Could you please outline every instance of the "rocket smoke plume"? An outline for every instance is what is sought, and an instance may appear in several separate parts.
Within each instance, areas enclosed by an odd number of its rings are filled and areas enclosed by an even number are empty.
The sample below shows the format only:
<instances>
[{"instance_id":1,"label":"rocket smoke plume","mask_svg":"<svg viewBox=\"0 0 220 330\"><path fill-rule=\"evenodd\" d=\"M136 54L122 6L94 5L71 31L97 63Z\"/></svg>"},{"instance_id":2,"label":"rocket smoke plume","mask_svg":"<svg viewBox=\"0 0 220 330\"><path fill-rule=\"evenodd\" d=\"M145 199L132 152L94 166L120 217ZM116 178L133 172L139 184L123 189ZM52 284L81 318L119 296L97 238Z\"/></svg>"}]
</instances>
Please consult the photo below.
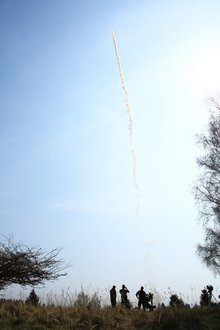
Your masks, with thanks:
<instances>
[{"instance_id":1,"label":"rocket smoke plume","mask_svg":"<svg viewBox=\"0 0 220 330\"><path fill-rule=\"evenodd\" d=\"M132 168L134 185L136 196L137 203L136 210L136 214L139 219L140 208L140 204L139 189L137 175L136 159L136 155L134 143L133 138L133 123L131 107L130 107L128 95L128 91L126 87L125 81L123 73L117 45L115 38L114 32L112 32L112 36L115 52L116 57L118 66L120 81L121 81L121 85L125 95L125 100L126 108L128 119L128 128L129 142L131 154L132 162Z\"/></svg>"}]
</instances>

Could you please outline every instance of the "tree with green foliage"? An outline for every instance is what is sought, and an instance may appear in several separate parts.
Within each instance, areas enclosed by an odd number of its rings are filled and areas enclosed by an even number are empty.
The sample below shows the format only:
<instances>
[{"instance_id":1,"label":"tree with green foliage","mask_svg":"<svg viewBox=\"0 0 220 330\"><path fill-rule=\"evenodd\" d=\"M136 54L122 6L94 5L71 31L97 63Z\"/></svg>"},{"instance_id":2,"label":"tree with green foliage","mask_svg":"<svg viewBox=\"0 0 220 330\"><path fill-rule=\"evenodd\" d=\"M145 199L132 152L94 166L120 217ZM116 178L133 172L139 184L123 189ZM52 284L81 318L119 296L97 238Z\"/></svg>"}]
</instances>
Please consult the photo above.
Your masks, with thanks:
<instances>
[{"instance_id":1,"label":"tree with green foliage","mask_svg":"<svg viewBox=\"0 0 220 330\"><path fill-rule=\"evenodd\" d=\"M57 279L61 276L65 276L67 274L61 272L69 266L69 265L64 264L62 259L56 259L61 249L55 249L49 252L44 252L41 248L37 247L28 247L22 243L18 243L14 242L12 238L6 238L6 242L0 242L0 290L4 289L10 285L15 284L23 286L29 285L33 286L40 285L44 285L45 281L52 281Z\"/></svg>"},{"instance_id":2,"label":"tree with green foliage","mask_svg":"<svg viewBox=\"0 0 220 330\"><path fill-rule=\"evenodd\" d=\"M218 99L212 97L211 101L212 109L209 120L207 132L203 134L198 135L198 143L204 149L204 154L197 159L197 164L202 170L200 175L194 188L194 195L199 207L200 217L204 225L205 233L204 243L198 245L197 250L198 254L209 269L211 269L215 275L220 274L220 103Z\"/></svg>"}]
</instances>

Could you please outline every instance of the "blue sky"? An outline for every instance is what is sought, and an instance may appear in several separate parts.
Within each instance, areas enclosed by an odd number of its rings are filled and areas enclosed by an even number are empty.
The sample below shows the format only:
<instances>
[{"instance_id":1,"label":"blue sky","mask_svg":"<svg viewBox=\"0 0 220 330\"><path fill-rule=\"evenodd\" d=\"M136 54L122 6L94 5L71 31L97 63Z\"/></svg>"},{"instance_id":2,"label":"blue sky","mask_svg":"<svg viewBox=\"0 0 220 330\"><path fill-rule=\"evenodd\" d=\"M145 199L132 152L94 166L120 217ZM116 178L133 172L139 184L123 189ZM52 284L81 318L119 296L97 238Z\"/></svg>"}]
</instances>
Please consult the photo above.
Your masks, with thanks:
<instances>
[{"instance_id":1,"label":"blue sky","mask_svg":"<svg viewBox=\"0 0 220 330\"><path fill-rule=\"evenodd\" d=\"M61 289L80 290L81 285L105 292L114 284L119 288L124 282L131 290L131 296L143 284L147 290L153 288L166 291L168 287L189 297L194 286L199 296L201 288L210 283L216 287L218 282L202 264L195 253L196 244L202 240L202 227L197 223L198 214L191 190L199 173L195 160L199 152L195 144L195 135L206 127L208 112L203 99L219 92L220 68L219 13L220 5L218 1L119 1L51 1L7 1L1 0L0 5L0 68L1 72L0 107L0 199L1 233L32 246L37 245L49 250L55 247L63 247L61 256L72 265L66 277L46 287L58 293ZM128 135L128 119L111 35L113 30L116 37L133 116L133 129L141 209L139 220L135 215L136 203L132 172L132 163Z\"/></svg>"}]
</instances>

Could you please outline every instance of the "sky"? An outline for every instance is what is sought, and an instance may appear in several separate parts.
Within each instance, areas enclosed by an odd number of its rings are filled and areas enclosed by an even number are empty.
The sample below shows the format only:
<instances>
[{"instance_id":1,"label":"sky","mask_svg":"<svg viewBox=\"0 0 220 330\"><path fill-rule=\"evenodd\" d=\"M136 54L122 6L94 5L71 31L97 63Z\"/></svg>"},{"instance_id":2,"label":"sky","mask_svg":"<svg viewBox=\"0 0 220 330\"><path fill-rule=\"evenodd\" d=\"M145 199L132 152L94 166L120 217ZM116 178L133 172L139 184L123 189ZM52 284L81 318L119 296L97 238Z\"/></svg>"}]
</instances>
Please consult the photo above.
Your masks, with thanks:
<instances>
[{"instance_id":1,"label":"sky","mask_svg":"<svg viewBox=\"0 0 220 330\"><path fill-rule=\"evenodd\" d=\"M108 290L115 284L118 290L124 283L130 290L130 299L135 302L134 293L143 285L146 291L155 289L163 296L165 291L181 293L186 301L191 302L199 298L201 290L208 284L213 284L216 296L220 293L219 282L203 264L196 254L196 245L203 240L203 229L198 220L198 210L191 190L199 174L196 159L201 151L197 148L195 136L206 128L208 120L207 97L218 94L220 83L220 24L219 20L220 2L212 0L206 1L114 0L110 2L97 0L37 0L0 0L0 212L1 222L0 231L2 238L11 236L29 246L39 246L48 251L56 247L63 248L59 256L72 266L68 270L68 275L51 284L46 282L45 290L56 292L67 291L80 291L82 286L91 291L98 290L101 296L108 298ZM114 30L132 114L133 146L135 150L140 210L140 215L136 215L137 201L134 182L128 119L124 92L121 85L112 37Z\"/></svg>"}]
</instances>

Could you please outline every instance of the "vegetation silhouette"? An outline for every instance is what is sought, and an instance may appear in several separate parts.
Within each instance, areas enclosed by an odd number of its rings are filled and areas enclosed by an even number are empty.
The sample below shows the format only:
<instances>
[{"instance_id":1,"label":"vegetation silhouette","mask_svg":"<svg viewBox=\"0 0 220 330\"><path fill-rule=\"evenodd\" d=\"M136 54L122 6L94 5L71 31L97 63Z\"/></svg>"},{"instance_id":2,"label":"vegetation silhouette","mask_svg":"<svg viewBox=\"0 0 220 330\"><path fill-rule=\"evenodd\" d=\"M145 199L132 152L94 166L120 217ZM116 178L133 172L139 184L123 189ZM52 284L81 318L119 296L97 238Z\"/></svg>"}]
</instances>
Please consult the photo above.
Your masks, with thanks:
<instances>
[{"instance_id":1,"label":"vegetation silhouette","mask_svg":"<svg viewBox=\"0 0 220 330\"><path fill-rule=\"evenodd\" d=\"M199 206L199 213L205 229L205 234L204 243L198 245L197 250L198 255L200 256L202 260L215 275L220 275L220 195L220 99L216 97L215 98L211 97L209 100L210 111L210 115L207 132L201 134L197 136L197 141L204 151L203 155L198 158L197 161L198 166L202 169L202 174L200 175L194 188L194 196L196 201Z\"/></svg>"},{"instance_id":2,"label":"vegetation silhouette","mask_svg":"<svg viewBox=\"0 0 220 330\"><path fill-rule=\"evenodd\" d=\"M177 296L179 295L175 294L173 294L170 296L170 300L169 305L173 307L180 308L178 307L183 307L185 305L182 299Z\"/></svg>"},{"instance_id":3,"label":"vegetation silhouette","mask_svg":"<svg viewBox=\"0 0 220 330\"><path fill-rule=\"evenodd\" d=\"M175 294L171 295L170 300L174 303L166 307L163 303L152 312L145 311L137 308L125 308L119 304L114 308L101 304L100 296L96 293L90 296L86 291L82 290L72 301L69 300L70 294L67 295L68 303L60 303L56 300L46 304L39 303L35 305L21 300L14 300L0 299L0 329L39 329L43 330L48 328L55 329L110 329L132 329L165 330L163 329L175 330L179 329L186 330L199 330L204 329L219 330L219 314L220 306L216 304L208 306L197 306L199 305L190 306L184 303L178 304L180 298Z\"/></svg>"},{"instance_id":4,"label":"vegetation silhouette","mask_svg":"<svg viewBox=\"0 0 220 330\"><path fill-rule=\"evenodd\" d=\"M30 304L36 306L39 304L39 298L35 292L34 288L30 293L28 297L25 301L25 303Z\"/></svg>"},{"instance_id":5,"label":"vegetation silhouette","mask_svg":"<svg viewBox=\"0 0 220 330\"><path fill-rule=\"evenodd\" d=\"M55 249L49 252L44 251L38 247L28 247L22 243L16 242L11 238L6 238L4 242L0 242L0 290L2 290L9 286L13 284L17 284L23 286L32 285L30 286L44 285L46 281L53 281L57 279L61 276L66 276L67 274L61 272L70 266L64 263L63 260L57 258L60 252L60 249Z\"/></svg>"}]
</instances>

